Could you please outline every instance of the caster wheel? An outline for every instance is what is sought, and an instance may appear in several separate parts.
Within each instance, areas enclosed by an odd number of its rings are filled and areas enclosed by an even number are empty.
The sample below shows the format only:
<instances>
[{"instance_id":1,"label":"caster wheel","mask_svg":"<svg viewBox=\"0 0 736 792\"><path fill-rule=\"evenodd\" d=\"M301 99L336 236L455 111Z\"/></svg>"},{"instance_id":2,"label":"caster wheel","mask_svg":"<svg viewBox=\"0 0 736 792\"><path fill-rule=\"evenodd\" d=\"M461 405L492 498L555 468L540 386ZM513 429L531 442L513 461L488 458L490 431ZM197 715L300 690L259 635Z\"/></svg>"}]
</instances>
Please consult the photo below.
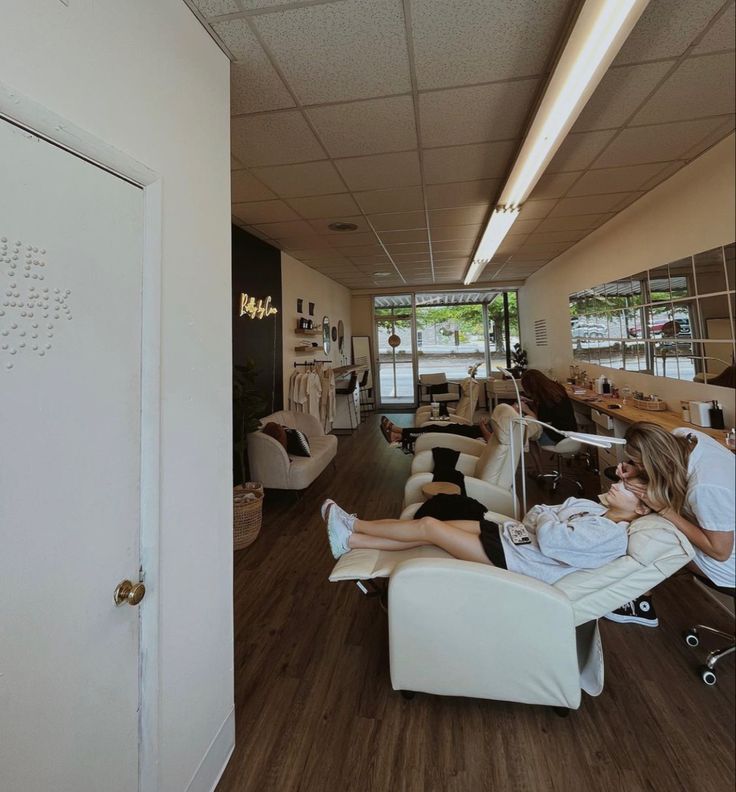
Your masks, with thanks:
<instances>
[{"instance_id":1,"label":"caster wheel","mask_svg":"<svg viewBox=\"0 0 736 792\"><path fill-rule=\"evenodd\" d=\"M684 639L687 645L691 647L697 647L699 644L699 636L696 629L691 629L683 634Z\"/></svg>"},{"instance_id":2,"label":"caster wheel","mask_svg":"<svg viewBox=\"0 0 736 792\"><path fill-rule=\"evenodd\" d=\"M709 686L713 686L716 684L717 680L716 674L709 668L707 666L703 666L699 669L701 678L704 683Z\"/></svg>"}]
</instances>

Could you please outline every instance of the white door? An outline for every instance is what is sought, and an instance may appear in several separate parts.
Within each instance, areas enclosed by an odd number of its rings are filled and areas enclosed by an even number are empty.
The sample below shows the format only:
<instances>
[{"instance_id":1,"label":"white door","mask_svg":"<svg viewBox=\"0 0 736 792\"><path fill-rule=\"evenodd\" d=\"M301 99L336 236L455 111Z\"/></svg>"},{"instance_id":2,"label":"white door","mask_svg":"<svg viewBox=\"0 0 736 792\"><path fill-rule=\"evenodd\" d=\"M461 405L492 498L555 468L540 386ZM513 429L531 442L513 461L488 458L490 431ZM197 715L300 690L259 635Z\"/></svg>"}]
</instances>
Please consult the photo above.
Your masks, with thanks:
<instances>
[{"instance_id":1,"label":"white door","mask_svg":"<svg viewBox=\"0 0 736 792\"><path fill-rule=\"evenodd\" d=\"M138 789L139 622L141 606L113 605L113 591L122 579L138 580L140 519L141 305L143 217L142 190L0 119L0 788L5 792L133 792Z\"/></svg>"}]
</instances>

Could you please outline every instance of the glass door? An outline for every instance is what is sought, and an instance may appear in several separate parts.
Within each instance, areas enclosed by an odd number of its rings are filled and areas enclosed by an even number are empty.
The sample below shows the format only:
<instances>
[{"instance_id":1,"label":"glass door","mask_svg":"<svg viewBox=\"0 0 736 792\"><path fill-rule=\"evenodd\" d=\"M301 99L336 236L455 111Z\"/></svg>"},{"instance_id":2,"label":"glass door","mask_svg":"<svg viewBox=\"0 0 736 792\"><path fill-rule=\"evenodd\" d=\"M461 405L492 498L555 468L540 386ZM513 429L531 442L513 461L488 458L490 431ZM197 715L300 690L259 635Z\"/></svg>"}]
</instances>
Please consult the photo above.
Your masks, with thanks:
<instances>
[{"instance_id":1,"label":"glass door","mask_svg":"<svg viewBox=\"0 0 736 792\"><path fill-rule=\"evenodd\" d=\"M412 295L402 295L375 299L374 310L378 367L378 387L379 401L382 406L409 406L416 403L415 388L415 367Z\"/></svg>"}]
</instances>

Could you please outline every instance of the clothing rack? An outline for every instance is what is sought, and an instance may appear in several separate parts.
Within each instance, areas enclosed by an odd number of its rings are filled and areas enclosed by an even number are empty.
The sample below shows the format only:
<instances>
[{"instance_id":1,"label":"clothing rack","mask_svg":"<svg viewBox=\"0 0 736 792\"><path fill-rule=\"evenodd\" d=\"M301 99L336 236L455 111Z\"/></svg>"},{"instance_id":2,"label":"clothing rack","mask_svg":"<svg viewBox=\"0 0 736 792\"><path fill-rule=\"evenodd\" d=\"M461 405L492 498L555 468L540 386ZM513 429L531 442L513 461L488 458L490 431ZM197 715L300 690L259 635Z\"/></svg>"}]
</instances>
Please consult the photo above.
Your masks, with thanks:
<instances>
[{"instance_id":1,"label":"clothing rack","mask_svg":"<svg viewBox=\"0 0 736 792\"><path fill-rule=\"evenodd\" d=\"M294 367L303 367L312 366L316 364L323 363L332 363L332 360L318 360L316 359L312 361L300 362L294 362Z\"/></svg>"}]
</instances>

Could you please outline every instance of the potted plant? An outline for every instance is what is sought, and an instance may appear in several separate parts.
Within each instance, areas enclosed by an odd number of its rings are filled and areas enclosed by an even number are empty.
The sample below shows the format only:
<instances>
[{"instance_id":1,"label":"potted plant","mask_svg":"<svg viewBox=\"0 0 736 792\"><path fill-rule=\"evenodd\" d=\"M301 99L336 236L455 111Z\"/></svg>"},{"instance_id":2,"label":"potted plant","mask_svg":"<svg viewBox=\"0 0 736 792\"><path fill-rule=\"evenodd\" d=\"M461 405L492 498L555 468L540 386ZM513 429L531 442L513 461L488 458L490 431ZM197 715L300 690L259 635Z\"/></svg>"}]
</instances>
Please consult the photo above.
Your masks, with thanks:
<instances>
[{"instance_id":1,"label":"potted plant","mask_svg":"<svg viewBox=\"0 0 736 792\"><path fill-rule=\"evenodd\" d=\"M515 379L519 379L528 367L528 359L526 351L523 350L520 343L516 342L513 346L513 350L511 356L512 365L510 370Z\"/></svg>"},{"instance_id":2,"label":"potted plant","mask_svg":"<svg viewBox=\"0 0 736 792\"><path fill-rule=\"evenodd\" d=\"M266 407L265 401L255 386L257 371L253 360L246 360L245 364L234 366L233 375L233 444L237 465L234 471L234 479L239 482L233 489L234 536L234 549L239 550L249 545L256 539L262 522L263 487L259 482L249 482L249 469L247 453L247 435L260 427L260 419Z\"/></svg>"}]
</instances>

